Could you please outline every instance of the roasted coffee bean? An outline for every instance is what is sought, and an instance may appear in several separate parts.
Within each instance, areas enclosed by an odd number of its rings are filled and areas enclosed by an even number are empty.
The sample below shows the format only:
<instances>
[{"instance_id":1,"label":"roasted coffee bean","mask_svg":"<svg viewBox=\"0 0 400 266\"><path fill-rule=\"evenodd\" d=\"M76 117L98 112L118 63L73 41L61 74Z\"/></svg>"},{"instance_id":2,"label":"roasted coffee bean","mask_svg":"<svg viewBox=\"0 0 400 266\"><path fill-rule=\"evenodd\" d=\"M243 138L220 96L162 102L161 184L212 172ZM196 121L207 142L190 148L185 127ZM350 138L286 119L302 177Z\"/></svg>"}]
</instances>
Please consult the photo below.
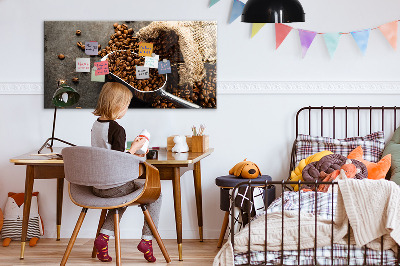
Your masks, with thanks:
<instances>
[{"instance_id":1,"label":"roasted coffee bean","mask_svg":"<svg viewBox=\"0 0 400 266\"><path fill-rule=\"evenodd\" d=\"M76 30L76 35L79 36L81 35L81 30Z\"/></svg>"},{"instance_id":2,"label":"roasted coffee bean","mask_svg":"<svg viewBox=\"0 0 400 266\"><path fill-rule=\"evenodd\" d=\"M136 79L136 66L138 65L143 66L145 61L143 57L139 57L136 53L132 53L131 49L126 51L119 51L114 53L110 55L108 59L109 63L109 69L115 74L135 88L139 90L148 91L155 90L161 87L165 82L165 76L158 74L158 69L149 69L149 79L139 80Z\"/></svg>"},{"instance_id":3,"label":"roasted coffee bean","mask_svg":"<svg viewBox=\"0 0 400 266\"><path fill-rule=\"evenodd\" d=\"M63 54L59 54L58 57L60 60L64 60L65 59L65 55Z\"/></svg>"},{"instance_id":4,"label":"roasted coffee bean","mask_svg":"<svg viewBox=\"0 0 400 266\"><path fill-rule=\"evenodd\" d=\"M72 77L72 82L77 83L79 82L79 78L75 77L73 79Z\"/></svg>"}]
</instances>

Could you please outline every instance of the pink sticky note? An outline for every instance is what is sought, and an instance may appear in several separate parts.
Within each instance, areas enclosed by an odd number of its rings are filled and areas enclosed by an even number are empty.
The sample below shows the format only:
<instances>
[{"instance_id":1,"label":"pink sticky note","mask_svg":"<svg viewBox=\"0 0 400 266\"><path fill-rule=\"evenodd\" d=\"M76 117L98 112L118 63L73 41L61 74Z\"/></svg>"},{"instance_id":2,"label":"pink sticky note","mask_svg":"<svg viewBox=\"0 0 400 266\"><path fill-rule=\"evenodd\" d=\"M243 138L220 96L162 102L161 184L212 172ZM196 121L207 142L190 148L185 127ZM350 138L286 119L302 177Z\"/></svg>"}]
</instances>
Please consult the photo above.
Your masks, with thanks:
<instances>
[{"instance_id":1,"label":"pink sticky note","mask_svg":"<svg viewBox=\"0 0 400 266\"><path fill-rule=\"evenodd\" d=\"M106 59L105 61L95 62L94 65L97 69L95 70L95 74L96 76L100 75L104 75L109 74L108 62Z\"/></svg>"}]
</instances>

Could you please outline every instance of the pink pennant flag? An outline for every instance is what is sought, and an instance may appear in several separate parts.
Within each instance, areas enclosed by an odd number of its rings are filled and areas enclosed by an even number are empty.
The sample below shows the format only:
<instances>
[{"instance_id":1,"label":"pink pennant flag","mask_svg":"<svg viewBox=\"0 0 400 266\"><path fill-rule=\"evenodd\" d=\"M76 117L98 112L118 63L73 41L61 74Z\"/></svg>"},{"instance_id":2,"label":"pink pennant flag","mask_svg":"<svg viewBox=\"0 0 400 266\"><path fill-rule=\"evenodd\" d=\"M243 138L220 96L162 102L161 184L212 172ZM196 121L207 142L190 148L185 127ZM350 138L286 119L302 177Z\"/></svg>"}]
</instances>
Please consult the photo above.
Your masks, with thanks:
<instances>
[{"instance_id":1,"label":"pink pennant flag","mask_svg":"<svg viewBox=\"0 0 400 266\"><path fill-rule=\"evenodd\" d=\"M395 51L397 47L397 37L398 25L398 21L394 21L385 24L378 27L393 48Z\"/></svg>"},{"instance_id":2,"label":"pink pennant flag","mask_svg":"<svg viewBox=\"0 0 400 266\"><path fill-rule=\"evenodd\" d=\"M317 33L318 32L309 31L300 29L298 30L299 32L300 40L302 48L302 58L304 58L307 52L315 37Z\"/></svg>"},{"instance_id":3,"label":"pink pennant flag","mask_svg":"<svg viewBox=\"0 0 400 266\"><path fill-rule=\"evenodd\" d=\"M278 48L290 32L292 29L293 28L284 24L279 23L275 23L276 41L276 49L278 49Z\"/></svg>"}]
</instances>

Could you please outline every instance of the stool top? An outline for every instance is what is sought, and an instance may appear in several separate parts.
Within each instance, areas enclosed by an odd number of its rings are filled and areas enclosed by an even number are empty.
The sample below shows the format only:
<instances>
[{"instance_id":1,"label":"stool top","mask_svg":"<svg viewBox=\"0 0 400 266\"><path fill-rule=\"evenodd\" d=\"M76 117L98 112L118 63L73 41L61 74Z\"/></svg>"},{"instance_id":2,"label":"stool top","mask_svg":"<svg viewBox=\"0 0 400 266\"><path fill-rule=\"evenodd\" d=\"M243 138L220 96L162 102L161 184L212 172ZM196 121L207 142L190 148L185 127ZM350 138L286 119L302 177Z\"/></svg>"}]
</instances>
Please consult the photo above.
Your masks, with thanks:
<instances>
[{"instance_id":1,"label":"stool top","mask_svg":"<svg viewBox=\"0 0 400 266\"><path fill-rule=\"evenodd\" d=\"M216 185L220 187L230 188L234 188L237 184L251 180L252 181L266 181L264 180L272 181L272 179L270 176L266 175L262 175L256 178L252 179L248 179L234 176L235 175L228 175L226 176L221 176L216 178L215 181Z\"/></svg>"}]
</instances>

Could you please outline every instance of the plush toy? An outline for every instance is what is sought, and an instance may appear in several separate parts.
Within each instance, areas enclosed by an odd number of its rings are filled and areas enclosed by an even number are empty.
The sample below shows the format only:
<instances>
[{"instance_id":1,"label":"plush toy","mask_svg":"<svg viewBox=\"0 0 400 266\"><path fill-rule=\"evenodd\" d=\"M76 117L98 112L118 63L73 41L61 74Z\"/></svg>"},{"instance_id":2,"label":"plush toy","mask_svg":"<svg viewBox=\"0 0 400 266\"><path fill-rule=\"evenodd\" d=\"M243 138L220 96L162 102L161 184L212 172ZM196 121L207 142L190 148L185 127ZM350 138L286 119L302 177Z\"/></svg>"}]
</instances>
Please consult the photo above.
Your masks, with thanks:
<instances>
[{"instance_id":1,"label":"plush toy","mask_svg":"<svg viewBox=\"0 0 400 266\"><path fill-rule=\"evenodd\" d=\"M331 182L337 179L342 180L346 178L354 178L357 174L361 172L361 170L355 166L349 158L346 162L340 169L336 170L329 174L325 174L324 172L321 172L321 176L324 177L323 182ZM323 185L319 185L318 192L329 192L330 189L331 191L331 185L327 184Z\"/></svg>"},{"instance_id":2,"label":"plush toy","mask_svg":"<svg viewBox=\"0 0 400 266\"><path fill-rule=\"evenodd\" d=\"M240 176L241 177L250 179L257 178L261 173L258 166L254 163L250 161L247 161L247 157L244 161L237 163L229 172L230 175L234 175L238 177Z\"/></svg>"},{"instance_id":3,"label":"plush toy","mask_svg":"<svg viewBox=\"0 0 400 266\"><path fill-rule=\"evenodd\" d=\"M178 152L176 153L184 152L188 152L189 150L189 148L186 141L186 137L185 136L181 136L177 135L178 136L175 136L173 140L175 144L176 145L172 148L172 152Z\"/></svg>"},{"instance_id":4,"label":"plush toy","mask_svg":"<svg viewBox=\"0 0 400 266\"><path fill-rule=\"evenodd\" d=\"M10 192L4 209L4 220L3 227L1 231L3 242L3 246L5 247L9 246L11 240L21 240L21 231L22 229L24 193L16 193ZM32 195L31 205L28 226L27 239L30 239L29 246L35 246L38 240L43 233L43 226L38 210L38 202L37 197L39 193L35 191Z\"/></svg>"},{"instance_id":5,"label":"plush toy","mask_svg":"<svg viewBox=\"0 0 400 266\"><path fill-rule=\"evenodd\" d=\"M355 159L359 161L360 161L366 165L368 172L368 179L372 179L376 180L380 179L384 179L390 168L391 164L391 154L388 154L382 158L379 162L375 163L367 161L363 159L363 151L361 146L359 146L353 150L348 156L349 159Z\"/></svg>"},{"instance_id":6,"label":"plush toy","mask_svg":"<svg viewBox=\"0 0 400 266\"><path fill-rule=\"evenodd\" d=\"M299 180L303 181L302 172L306 165L308 165L310 163L318 161L323 157L327 155L334 154L330 151L326 150L319 152L310 156L305 159L302 159L294 170L291 172L290 181L299 181ZM298 185L293 184L291 185L294 189L294 191L298 191Z\"/></svg>"}]
</instances>

